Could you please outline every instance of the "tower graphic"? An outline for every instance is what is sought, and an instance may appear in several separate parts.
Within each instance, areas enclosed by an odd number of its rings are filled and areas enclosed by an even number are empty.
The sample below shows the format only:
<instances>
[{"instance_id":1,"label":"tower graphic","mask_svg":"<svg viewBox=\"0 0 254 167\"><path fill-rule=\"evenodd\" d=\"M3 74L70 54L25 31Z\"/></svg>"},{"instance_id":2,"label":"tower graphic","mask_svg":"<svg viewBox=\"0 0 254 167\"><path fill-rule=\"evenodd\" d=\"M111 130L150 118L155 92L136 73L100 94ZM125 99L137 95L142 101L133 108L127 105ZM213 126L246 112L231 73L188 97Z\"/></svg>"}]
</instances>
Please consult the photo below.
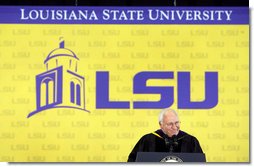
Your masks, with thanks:
<instances>
[{"instance_id":1,"label":"tower graphic","mask_svg":"<svg viewBox=\"0 0 254 167\"><path fill-rule=\"evenodd\" d=\"M65 48L64 40L60 37L59 47L51 51L48 55L44 62L46 68L46 72L36 75L36 110L28 114L27 118L28 118L37 113L47 109L56 108L70 108L83 110L89 112L85 108L85 81L84 77L78 74L78 63L79 59L74 52L69 49Z\"/></svg>"}]
</instances>

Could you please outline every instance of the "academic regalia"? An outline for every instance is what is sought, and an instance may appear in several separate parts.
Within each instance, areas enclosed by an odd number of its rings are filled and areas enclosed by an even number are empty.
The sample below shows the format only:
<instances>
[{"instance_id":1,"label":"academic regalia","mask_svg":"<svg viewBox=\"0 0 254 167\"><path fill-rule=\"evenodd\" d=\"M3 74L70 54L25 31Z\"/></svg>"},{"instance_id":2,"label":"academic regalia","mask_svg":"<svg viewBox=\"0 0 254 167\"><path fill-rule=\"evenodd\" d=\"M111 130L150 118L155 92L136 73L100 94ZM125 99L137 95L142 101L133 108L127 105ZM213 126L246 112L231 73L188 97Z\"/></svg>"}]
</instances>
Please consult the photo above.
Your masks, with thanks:
<instances>
[{"instance_id":1,"label":"academic regalia","mask_svg":"<svg viewBox=\"0 0 254 167\"><path fill-rule=\"evenodd\" d=\"M178 135L171 137L169 137L165 134L164 134L162 130L158 130L154 132L149 134L144 135L137 143L129 155L128 160L128 162L133 162L136 160L137 152L174 152L193 153L203 153L203 152L198 140L194 136L190 135L183 131L179 131Z\"/></svg>"}]
</instances>

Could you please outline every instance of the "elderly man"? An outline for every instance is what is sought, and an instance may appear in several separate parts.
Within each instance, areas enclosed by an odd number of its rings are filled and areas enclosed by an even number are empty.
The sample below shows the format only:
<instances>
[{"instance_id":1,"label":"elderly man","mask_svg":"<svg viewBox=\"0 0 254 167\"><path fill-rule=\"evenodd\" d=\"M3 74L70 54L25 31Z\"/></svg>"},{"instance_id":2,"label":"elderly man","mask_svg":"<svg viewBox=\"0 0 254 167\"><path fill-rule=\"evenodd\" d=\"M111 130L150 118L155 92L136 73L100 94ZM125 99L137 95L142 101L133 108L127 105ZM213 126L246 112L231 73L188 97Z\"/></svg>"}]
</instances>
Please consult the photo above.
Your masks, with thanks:
<instances>
[{"instance_id":1,"label":"elderly man","mask_svg":"<svg viewBox=\"0 0 254 167\"><path fill-rule=\"evenodd\" d=\"M136 160L137 152L173 152L196 153L203 153L203 152L198 140L193 136L190 135L185 132L180 130L180 123L178 115L175 111L169 108L162 110L159 115L159 121L160 129L152 133L144 135L137 143L129 155L128 162L133 162Z\"/></svg>"}]
</instances>

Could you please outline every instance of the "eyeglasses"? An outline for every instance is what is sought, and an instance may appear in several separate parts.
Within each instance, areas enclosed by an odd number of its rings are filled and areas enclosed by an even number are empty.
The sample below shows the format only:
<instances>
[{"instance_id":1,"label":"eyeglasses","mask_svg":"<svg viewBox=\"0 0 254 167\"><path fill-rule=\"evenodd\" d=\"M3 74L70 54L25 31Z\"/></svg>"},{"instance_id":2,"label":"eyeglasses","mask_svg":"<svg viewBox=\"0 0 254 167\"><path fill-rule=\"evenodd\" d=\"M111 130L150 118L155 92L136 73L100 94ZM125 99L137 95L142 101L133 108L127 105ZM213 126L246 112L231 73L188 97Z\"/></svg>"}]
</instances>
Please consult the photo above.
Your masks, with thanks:
<instances>
[{"instance_id":1,"label":"eyeglasses","mask_svg":"<svg viewBox=\"0 0 254 167\"><path fill-rule=\"evenodd\" d=\"M166 126L171 128L172 127L175 125L177 127L179 127L181 122L179 121L175 121L177 122L172 122L166 123Z\"/></svg>"}]
</instances>

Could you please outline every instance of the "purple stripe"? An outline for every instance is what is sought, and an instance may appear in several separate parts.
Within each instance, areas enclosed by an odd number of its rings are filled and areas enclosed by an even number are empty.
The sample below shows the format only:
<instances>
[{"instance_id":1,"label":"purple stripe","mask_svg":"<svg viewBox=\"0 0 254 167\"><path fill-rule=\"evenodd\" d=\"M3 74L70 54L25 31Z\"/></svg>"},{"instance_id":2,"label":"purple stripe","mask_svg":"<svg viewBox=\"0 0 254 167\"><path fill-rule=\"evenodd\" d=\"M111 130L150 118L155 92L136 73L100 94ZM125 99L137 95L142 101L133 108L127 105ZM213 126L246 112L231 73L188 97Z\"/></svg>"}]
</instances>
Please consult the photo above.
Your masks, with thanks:
<instances>
[{"instance_id":1,"label":"purple stripe","mask_svg":"<svg viewBox=\"0 0 254 167\"><path fill-rule=\"evenodd\" d=\"M0 24L249 24L249 7L48 7L42 6L38 7L26 6L0 6Z\"/></svg>"}]
</instances>

